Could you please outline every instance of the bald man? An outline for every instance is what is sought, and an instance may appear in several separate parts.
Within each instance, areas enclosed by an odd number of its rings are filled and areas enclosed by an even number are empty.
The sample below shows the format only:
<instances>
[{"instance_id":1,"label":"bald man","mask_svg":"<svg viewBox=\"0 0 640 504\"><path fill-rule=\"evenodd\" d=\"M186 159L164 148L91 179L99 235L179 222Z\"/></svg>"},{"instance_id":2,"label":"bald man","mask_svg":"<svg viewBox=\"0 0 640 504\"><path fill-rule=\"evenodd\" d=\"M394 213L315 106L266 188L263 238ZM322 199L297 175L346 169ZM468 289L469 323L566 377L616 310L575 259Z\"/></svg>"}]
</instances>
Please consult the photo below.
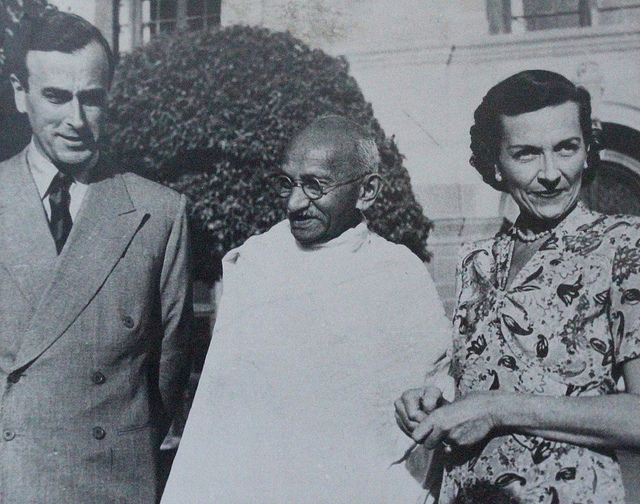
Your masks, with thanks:
<instances>
[{"instance_id":1,"label":"bald man","mask_svg":"<svg viewBox=\"0 0 640 504\"><path fill-rule=\"evenodd\" d=\"M273 179L277 195L286 200L288 219L227 254L224 260L224 291L207 361L162 503L229 504L256 502L263 504L310 503L409 503L424 500L425 492L402 464L395 464L410 446L396 431L392 402L398 393L421 376L449 345L450 327L425 265L404 246L392 244L369 230L362 213L372 205L380 192L379 155L375 142L363 128L341 117L331 116L314 121L290 141L281 173Z\"/></svg>"}]
</instances>

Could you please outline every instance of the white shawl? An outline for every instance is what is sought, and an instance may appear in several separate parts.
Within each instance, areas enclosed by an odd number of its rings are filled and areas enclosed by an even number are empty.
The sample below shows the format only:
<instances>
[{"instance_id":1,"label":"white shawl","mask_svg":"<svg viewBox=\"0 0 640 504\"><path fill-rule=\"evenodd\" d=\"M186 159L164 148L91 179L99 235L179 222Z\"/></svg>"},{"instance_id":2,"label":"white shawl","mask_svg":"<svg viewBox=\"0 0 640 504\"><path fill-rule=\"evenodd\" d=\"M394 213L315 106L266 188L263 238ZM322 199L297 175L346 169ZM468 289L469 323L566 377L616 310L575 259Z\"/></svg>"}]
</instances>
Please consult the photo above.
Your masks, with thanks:
<instances>
[{"instance_id":1,"label":"white shawl","mask_svg":"<svg viewBox=\"0 0 640 504\"><path fill-rule=\"evenodd\" d=\"M286 220L262 235L252 238L224 258L224 290L212 341L195 399L162 503L218 504L411 503L424 501L425 492L401 464L393 465L411 444L395 424L393 402L406 388L420 385L432 364L449 346L451 329L425 265L406 248L389 242L368 230L364 222L328 243L309 249L301 248L292 236Z\"/></svg>"}]
</instances>

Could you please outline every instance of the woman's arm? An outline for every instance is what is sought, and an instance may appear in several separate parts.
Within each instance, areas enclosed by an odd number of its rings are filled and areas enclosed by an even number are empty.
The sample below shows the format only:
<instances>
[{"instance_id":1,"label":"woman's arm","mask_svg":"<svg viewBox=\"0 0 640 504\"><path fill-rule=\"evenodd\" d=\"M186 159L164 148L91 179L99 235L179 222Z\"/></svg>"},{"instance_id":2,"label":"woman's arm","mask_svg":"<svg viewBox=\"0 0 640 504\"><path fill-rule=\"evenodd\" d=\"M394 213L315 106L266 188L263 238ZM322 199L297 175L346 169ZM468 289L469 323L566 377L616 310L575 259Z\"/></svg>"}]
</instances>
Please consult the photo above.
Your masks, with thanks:
<instances>
[{"instance_id":1,"label":"woman's arm","mask_svg":"<svg viewBox=\"0 0 640 504\"><path fill-rule=\"evenodd\" d=\"M461 445L474 444L499 431L534 434L553 440L592 446L606 446L618 448L640 448L640 362L639 358L624 363L623 370L627 392L593 397L557 397L495 391L471 393L451 403L436 407L432 398L434 391L427 391L427 400L415 399L416 391L409 391L396 403L397 419L401 428L417 442L423 442L427 448L433 448L443 441ZM414 411L417 403L422 412ZM424 408L425 403L432 408Z\"/></svg>"}]
</instances>

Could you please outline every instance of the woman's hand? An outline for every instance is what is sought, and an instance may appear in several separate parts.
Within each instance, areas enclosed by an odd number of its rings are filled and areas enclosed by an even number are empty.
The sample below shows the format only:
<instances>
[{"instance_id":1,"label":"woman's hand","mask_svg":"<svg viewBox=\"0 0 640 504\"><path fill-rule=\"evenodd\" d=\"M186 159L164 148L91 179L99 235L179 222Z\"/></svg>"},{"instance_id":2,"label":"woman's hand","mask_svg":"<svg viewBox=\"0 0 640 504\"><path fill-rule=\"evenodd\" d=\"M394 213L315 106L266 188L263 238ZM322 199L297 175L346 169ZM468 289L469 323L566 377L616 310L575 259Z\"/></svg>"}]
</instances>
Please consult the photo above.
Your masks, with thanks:
<instances>
[{"instance_id":1,"label":"woman's hand","mask_svg":"<svg viewBox=\"0 0 640 504\"><path fill-rule=\"evenodd\" d=\"M395 402L397 423L403 431L417 442L422 443L429 449L433 449L441 443L464 446L475 444L485 439L500 423L499 415L502 395L495 392L472 393L448 404L442 397L440 389L433 387L428 387L424 389L413 389L406 392Z\"/></svg>"},{"instance_id":2,"label":"woman's hand","mask_svg":"<svg viewBox=\"0 0 640 504\"><path fill-rule=\"evenodd\" d=\"M433 386L429 386L422 389L411 389L407 391L394 403L396 411L396 420L400 428L407 436L412 437L415 430L427 417L430 413L446 402L442 396L442 391L437 387Z\"/></svg>"},{"instance_id":3,"label":"woman's hand","mask_svg":"<svg viewBox=\"0 0 640 504\"><path fill-rule=\"evenodd\" d=\"M469 446L482 441L490 435L493 430L501 424L499 416L502 394L494 392L480 392L467 395L451 403L444 404L432 412L413 430L412 437L417 442L423 443L427 448L432 449L441 443L448 445Z\"/></svg>"}]
</instances>

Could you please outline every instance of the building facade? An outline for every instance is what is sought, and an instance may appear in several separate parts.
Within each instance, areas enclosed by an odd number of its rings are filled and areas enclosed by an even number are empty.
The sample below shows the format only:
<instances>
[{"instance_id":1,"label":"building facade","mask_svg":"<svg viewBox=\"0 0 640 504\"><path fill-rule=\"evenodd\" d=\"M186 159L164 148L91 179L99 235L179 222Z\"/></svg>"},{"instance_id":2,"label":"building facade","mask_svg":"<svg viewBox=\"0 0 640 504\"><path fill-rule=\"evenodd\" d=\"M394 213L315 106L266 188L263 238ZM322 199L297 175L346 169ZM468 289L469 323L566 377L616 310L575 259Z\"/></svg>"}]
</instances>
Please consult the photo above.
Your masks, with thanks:
<instances>
[{"instance_id":1,"label":"building facade","mask_svg":"<svg viewBox=\"0 0 640 504\"><path fill-rule=\"evenodd\" d=\"M179 30L202 29L220 25L220 14L221 0L53 0L49 2L60 9L81 15L98 26L109 41L116 52L127 52L150 41L155 35Z\"/></svg>"},{"instance_id":2,"label":"building facade","mask_svg":"<svg viewBox=\"0 0 640 504\"><path fill-rule=\"evenodd\" d=\"M541 68L556 71L587 87L593 96L594 116L602 125L608 148L601 154L606 163L597 184L584 196L592 205L613 208L623 199L630 210L640 214L640 94L640 0L401 0L393 3L380 0L52 0L59 8L73 10L95 22L121 52L144 43L160 32L240 23L290 31L302 40L333 55L345 55L358 82L386 133L395 136L425 213L436 222L429 245L434 256L430 266L449 311L453 301L453 279L456 250L461 242L493 234L504 218L514 218L516 209L511 201L484 184L469 163L469 132L474 112L486 91L500 80L522 69Z\"/></svg>"},{"instance_id":3,"label":"building facade","mask_svg":"<svg viewBox=\"0 0 640 504\"><path fill-rule=\"evenodd\" d=\"M610 211L619 209L640 214L640 4L640 0L407 0L392 4L379 0L292 1L288 0L225 0L222 4L222 24L244 23L261 25L280 30L289 30L313 46L321 47L329 53L346 55L352 72L388 135L395 135L411 175L415 191L428 216L436 222L429 245L434 256L430 266L449 313L453 305L455 261L460 243L493 235L505 218L514 219L517 209L513 201L485 185L469 163L469 133L474 111L488 89L502 79L524 69L538 68L557 71L591 91L595 119L602 125L607 147L602 153L603 169L584 197L595 208Z\"/></svg>"}]
</instances>

